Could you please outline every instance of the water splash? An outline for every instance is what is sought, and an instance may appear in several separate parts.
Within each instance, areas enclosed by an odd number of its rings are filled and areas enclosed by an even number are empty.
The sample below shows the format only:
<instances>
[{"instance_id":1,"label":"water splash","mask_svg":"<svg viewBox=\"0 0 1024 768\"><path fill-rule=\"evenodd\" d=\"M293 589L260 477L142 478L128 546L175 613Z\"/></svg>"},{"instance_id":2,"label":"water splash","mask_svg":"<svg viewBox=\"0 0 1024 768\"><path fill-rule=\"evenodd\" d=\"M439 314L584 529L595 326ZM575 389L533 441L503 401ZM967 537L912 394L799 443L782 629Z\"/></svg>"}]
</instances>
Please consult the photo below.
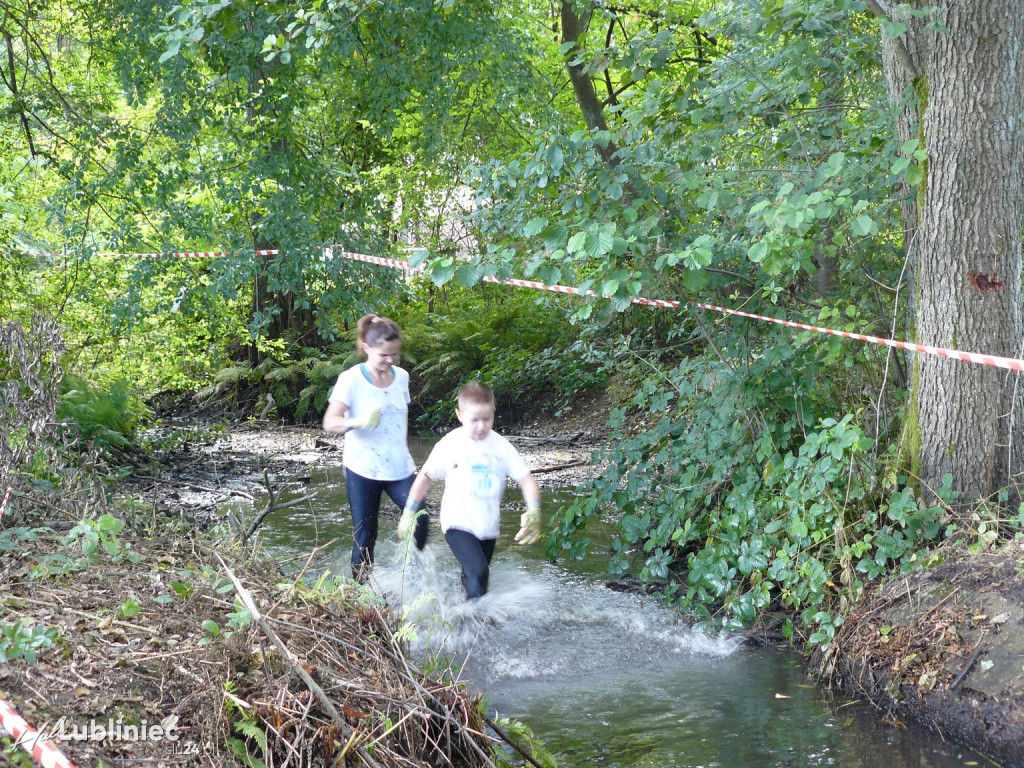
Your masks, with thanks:
<instances>
[{"instance_id":1,"label":"water splash","mask_svg":"<svg viewBox=\"0 0 1024 768\"><path fill-rule=\"evenodd\" d=\"M694 632L680 623L675 613L648 597L612 591L600 583L574 575L553 565L528 564L513 550L498 551L492 563L489 594L468 602L459 579L460 567L446 547L429 545L421 552L410 546L380 546L373 580L376 588L413 629L412 650L424 656L443 655L453 658L459 666L470 669L478 682L506 679L570 680L597 673L606 680L611 669L628 673L637 662L652 670L677 663L681 656L729 657L740 645L736 640Z\"/></svg>"}]
</instances>

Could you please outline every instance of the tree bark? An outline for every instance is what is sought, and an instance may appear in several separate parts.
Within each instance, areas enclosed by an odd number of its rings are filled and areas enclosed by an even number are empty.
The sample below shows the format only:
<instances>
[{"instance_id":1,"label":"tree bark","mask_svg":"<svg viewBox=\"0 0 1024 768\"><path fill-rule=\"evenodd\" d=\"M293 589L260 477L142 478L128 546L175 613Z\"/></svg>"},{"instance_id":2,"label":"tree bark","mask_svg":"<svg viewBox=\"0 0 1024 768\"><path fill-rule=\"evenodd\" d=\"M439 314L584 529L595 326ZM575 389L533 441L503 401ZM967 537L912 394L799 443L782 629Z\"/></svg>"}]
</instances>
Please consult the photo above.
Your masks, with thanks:
<instances>
[{"instance_id":1,"label":"tree bark","mask_svg":"<svg viewBox=\"0 0 1024 768\"><path fill-rule=\"evenodd\" d=\"M939 5L940 30L932 33L927 69L928 99L924 120L928 165L920 222L916 325L918 341L925 344L1019 358L1022 350L1021 254L1022 188L1024 181L1024 15L1014 0L947 0ZM926 489L938 488L944 475L950 472L961 505L973 504L1021 477L1021 374L922 354L915 360L915 380L907 428L916 469Z\"/></svg>"},{"instance_id":2,"label":"tree bark","mask_svg":"<svg viewBox=\"0 0 1024 768\"><path fill-rule=\"evenodd\" d=\"M593 8L592 3L587 6L584 15L579 15L575 10L573 0L562 0L560 14L561 20L562 42L574 44L565 54L566 68L586 124L592 134L601 131L609 131L601 102L585 65L581 62L574 63L579 57L581 52L580 39L588 27ZM618 147L610 140L605 147L598 147L603 160L613 169L617 163L615 156Z\"/></svg>"},{"instance_id":3,"label":"tree bark","mask_svg":"<svg viewBox=\"0 0 1024 768\"><path fill-rule=\"evenodd\" d=\"M923 73L928 61L927 49L931 36L923 31L924 19L912 17L904 5L884 9L875 3L872 10L891 21L903 22L908 30L896 40L883 33L882 40L882 60L890 106L893 112L895 134L902 146L912 139L922 139L921 126L925 104L924 93L927 81ZM901 289L916 285L917 267L917 255L916 251L920 209L917 189L904 180L897 185L900 200L905 264ZM908 333L912 331L916 305L916 290L902 290L899 298L907 300Z\"/></svg>"}]
</instances>

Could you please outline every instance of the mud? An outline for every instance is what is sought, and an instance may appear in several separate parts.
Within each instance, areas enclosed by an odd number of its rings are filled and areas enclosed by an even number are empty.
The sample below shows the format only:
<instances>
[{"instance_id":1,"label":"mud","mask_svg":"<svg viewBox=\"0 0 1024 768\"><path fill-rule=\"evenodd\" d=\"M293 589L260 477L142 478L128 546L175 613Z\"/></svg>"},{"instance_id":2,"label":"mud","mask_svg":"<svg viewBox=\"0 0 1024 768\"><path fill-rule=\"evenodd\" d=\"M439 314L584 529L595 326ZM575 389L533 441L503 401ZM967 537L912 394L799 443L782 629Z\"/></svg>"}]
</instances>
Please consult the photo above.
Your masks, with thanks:
<instances>
[{"instance_id":1,"label":"mud","mask_svg":"<svg viewBox=\"0 0 1024 768\"><path fill-rule=\"evenodd\" d=\"M342 464L344 439L326 434L314 426L288 426L257 422L246 422L210 431L195 431L195 439L178 443L173 451L158 457L161 467L158 478L142 476L130 478L125 487L127 492L140 495L161 513L169 513L203 525L216 518L218 507L233 498L251 498L268 484L272 486L288 480L305 480L313 467L336 467ZM603 428L590 422L576 420L557 424L526 424L504 433L524 458L541 487L572 487L601 471L601 464L593 461L595 452L604 444Z\"/></svg>"},{"instance_id":2,"label":"mud","mask_svg":"<svg viewBox=\"0 0 1024 768\"><path fill-rule=\"evenodd\" d=\"M962 550L945 550L937 554L938 565L891 580L863 597L837 634L832 648L817 659L826 678L849 694L871 700L893 723L914 720L934 730L943 738L971 746L993 764L1024 767L1024 542L1014 541L997 551L975 553Z\"/></svg>"}]
</instances>

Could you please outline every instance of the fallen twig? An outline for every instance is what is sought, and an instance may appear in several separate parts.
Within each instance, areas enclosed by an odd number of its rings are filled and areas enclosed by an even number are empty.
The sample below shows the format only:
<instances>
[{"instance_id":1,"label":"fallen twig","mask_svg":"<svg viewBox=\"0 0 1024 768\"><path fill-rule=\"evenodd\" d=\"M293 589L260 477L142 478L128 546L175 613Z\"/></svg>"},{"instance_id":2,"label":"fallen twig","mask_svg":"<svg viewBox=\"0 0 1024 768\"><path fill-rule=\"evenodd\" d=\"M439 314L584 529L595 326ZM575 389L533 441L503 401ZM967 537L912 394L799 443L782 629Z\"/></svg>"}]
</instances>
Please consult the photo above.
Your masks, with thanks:
<instances>
[{"instance_id":1,"label":"fallen twig","mask_svg":"<svg viewBox=\"0 0 1024 768\"><path fill-rule=\"evenodd\" d=\"M537 768L544 768L535 759L507 735L500 728L492 719L483 713L483 717L488 726L494 730L502 740L522 755L525 760Z\"/></svg>"},{"instance_id":2,"label":"fallen twig","mask_svg":"<svg viewBox=\"0 0 1024 768\"><path fill-rule=\"evenodd\" d=\"M584 459L544 468L534 469L530 470L532 475L544 474L580 466L587 465L590 463L589 459Z\"/></svg>"},{"instance_id":3,"label":"fallen twig","mask_svg":"<svg viewBox=\"0 0 1024 768\"><path fill-rule=\"evenodd\" d=\"M338 726L344 738L351 742L355 736L355 732L342 717L324 691L314 680L291 651L271 628L269 624L256 605L254 600L222 558L218 555L221 565L232 582L243 605L281 654L295 674L299 676ZM355 752L368 768L378 768L376 763L360 746Z\"/></svg>"},{"instance_id":4,"label":"fallen twig","mask_svg":"<svg viewBox=\"0 0 1024 768\"><path fill-rule=\"evenodd\" d=\"M274 491L268 475L267 469L264 467L264 478L265 484L268 494L268 501L265 507L256 517L242 535L240 543L244 547L247 542L271 512L296 506L300 504L315 498L315 494L309 494L305 495L300 498L279 504L276 501Z\"/></svg>"},{"instance_id":5,"label":"fallen twig","mask_svg":"<svg viewBox=\"0 0 1024 768\"><path fill-rule=\"evenodd\" d=\"M982 650L980 642L967 660L963 668L950 685L949 688L951 690L955 689L963 680L971 669Z\"/></svg>"}]
</instances>

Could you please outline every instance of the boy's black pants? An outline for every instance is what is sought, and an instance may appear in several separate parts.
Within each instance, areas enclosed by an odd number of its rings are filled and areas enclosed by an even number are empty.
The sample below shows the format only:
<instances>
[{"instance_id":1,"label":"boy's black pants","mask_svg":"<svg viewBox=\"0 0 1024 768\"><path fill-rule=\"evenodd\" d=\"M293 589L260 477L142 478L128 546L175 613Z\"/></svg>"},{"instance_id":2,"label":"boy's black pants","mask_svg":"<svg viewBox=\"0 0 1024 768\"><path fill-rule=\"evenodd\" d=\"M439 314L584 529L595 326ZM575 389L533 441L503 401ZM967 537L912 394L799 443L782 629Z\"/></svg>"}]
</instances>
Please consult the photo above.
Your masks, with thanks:
<instances>
[{"instance_id":1,"label":"boy's black pants","mask_svg":"<svg viewBox=\"0 0 1024 768\"><path fill-rule=\"evenodd\" d=\"M450 528L444 535L452 551L462 567L462 581L469 599L477 598L487 593L489 577L489 564L496 547L496 539L481 540L472 534L455 528Z\"/></svg>"}]
</instances>

